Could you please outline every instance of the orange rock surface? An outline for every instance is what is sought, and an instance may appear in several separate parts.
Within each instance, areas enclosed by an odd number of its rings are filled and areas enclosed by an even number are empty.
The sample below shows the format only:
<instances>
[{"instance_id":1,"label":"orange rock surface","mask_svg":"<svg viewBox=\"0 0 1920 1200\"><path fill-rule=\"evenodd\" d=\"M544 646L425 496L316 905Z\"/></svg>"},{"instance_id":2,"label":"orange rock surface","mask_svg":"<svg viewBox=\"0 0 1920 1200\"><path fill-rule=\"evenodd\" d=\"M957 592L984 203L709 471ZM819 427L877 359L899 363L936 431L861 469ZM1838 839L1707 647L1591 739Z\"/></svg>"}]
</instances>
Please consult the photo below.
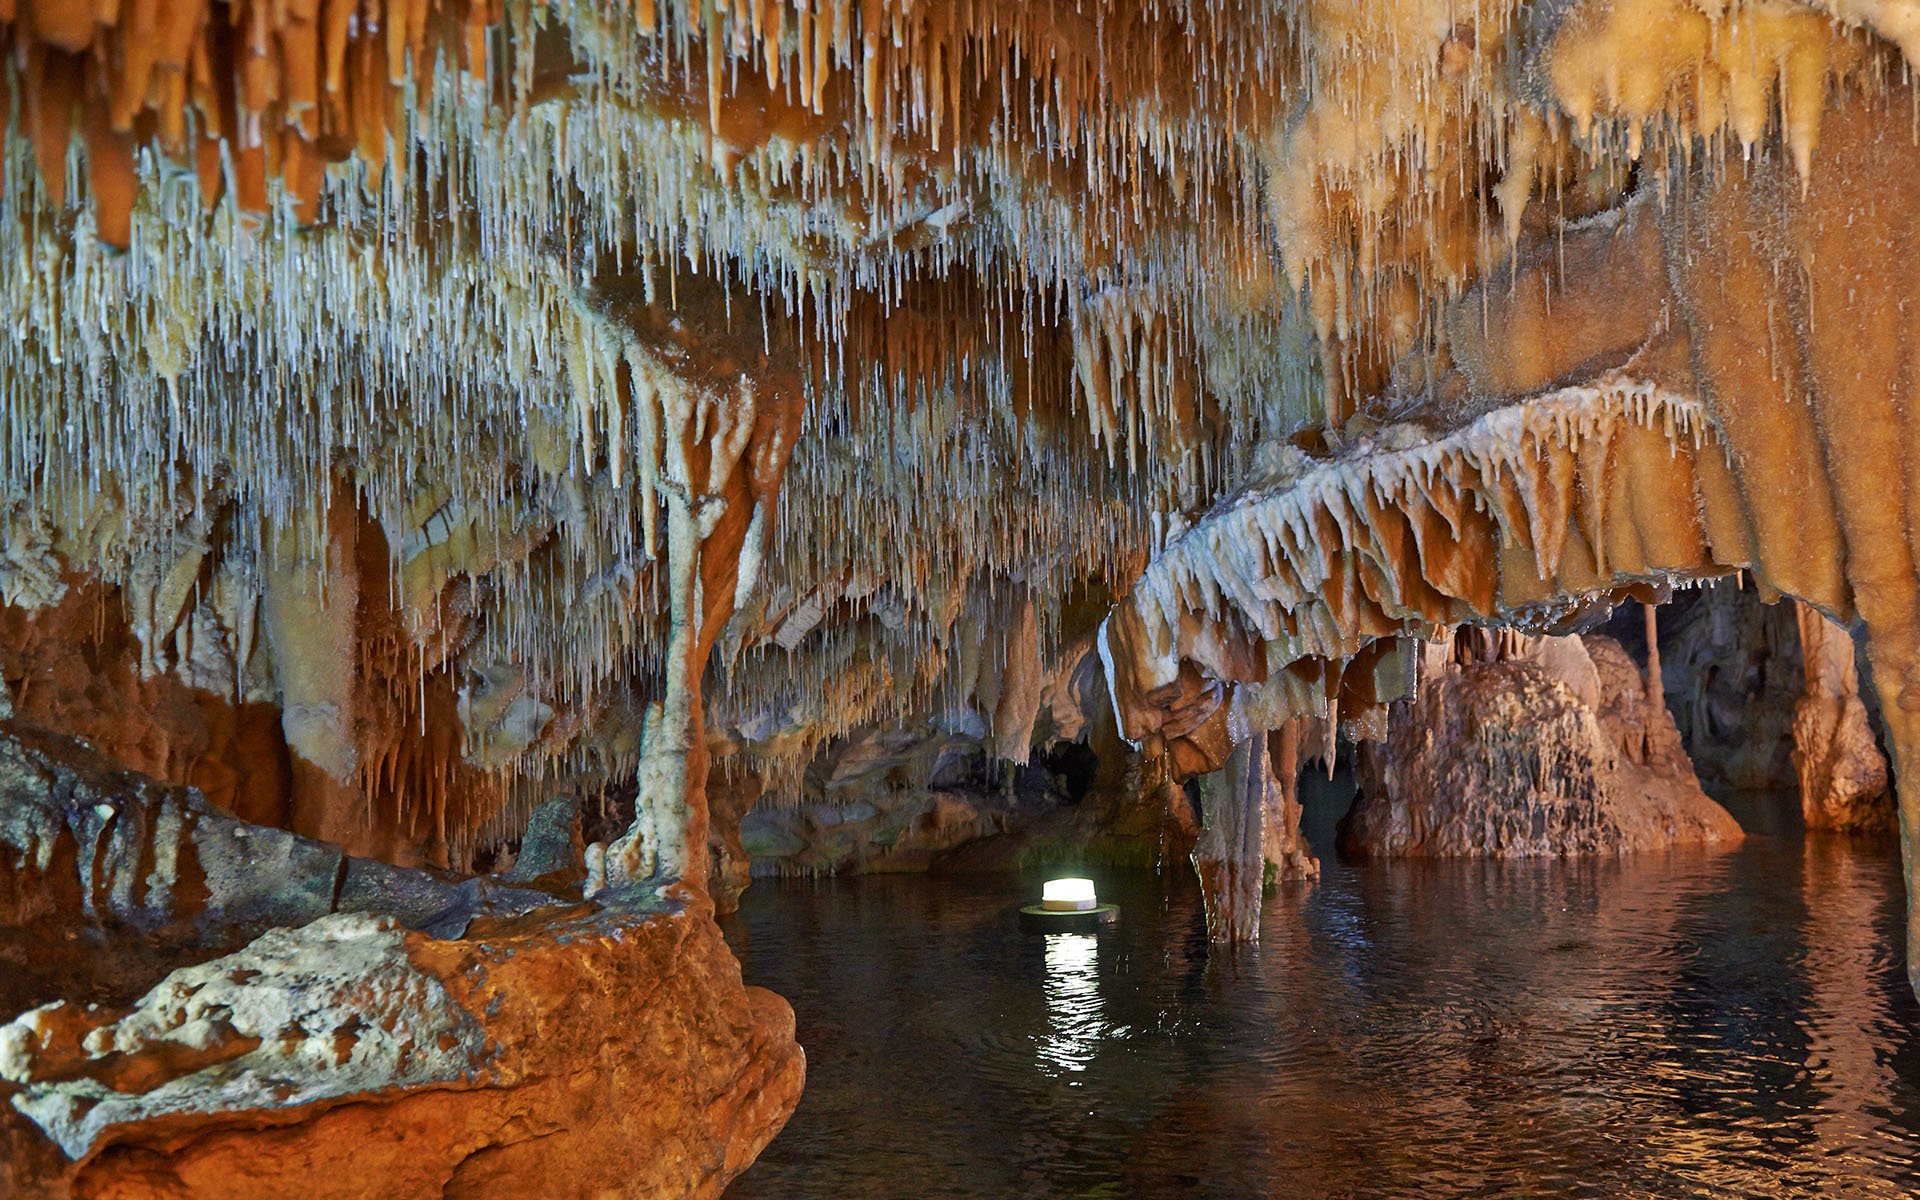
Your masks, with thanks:
<instances>
[{"instance_id":1,"label":"orange rock surface","mask_svg":"<svg viewBox=\"0 0 1920 1200\"><path fill-rule=\"evenodd\" d=\"M6 740L0 758L0 919L7 922L12 975L0 996L15 1001L64 986L78 991L0 1023L1 1185L9 1195L45 1197L255 1197L283 1190L333 1197L716 1196L782 1126L797 1101L805 1069L789 1007L770 992L745 986L704 899L616 892L582 903L577 872L538 875L554 892L504 879L457 881L341 856L336 848L212 813L199 798L105 769L68 744ZM183 961L136 1000L130 983Z\"/></svg>"},{"instance_id":2,"label":"orange rock surface","mask_svg":"<svg viewBox=\"0 0 1920 1200\"><path fill-rule=\"evenodd\" d=\"M631 919L617 917L547 918L453 944L409 937L404 951L417 970L442 984L448 1000L473 1018L490 1050L473 1063L474 1078L411 1089L396 1087L319 1102L310 1111L276 1106L133 1122L109 1128L70 1172L68 1187L75 1197L253 1198L282 1191L330 1198L471 1197L717 1196L780 1128L798 1097L804 1069L787 1004L763 989L742 989L737 966L710 920L686 913Z\"/></svg>"}]
</instances>

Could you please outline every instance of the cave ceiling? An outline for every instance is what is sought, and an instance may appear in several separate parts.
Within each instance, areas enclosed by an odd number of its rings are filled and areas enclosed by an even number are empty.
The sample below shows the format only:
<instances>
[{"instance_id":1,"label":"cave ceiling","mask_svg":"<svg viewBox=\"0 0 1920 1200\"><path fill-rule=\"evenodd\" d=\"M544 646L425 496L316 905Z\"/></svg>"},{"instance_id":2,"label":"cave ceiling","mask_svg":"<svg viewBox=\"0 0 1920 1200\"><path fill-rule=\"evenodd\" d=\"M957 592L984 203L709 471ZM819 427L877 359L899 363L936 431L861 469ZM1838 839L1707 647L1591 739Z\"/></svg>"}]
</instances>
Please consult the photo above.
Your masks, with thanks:
<instances>
[{"instance_id":1,"label":"cave ceiling","mask_svg":"<svg viewBox=\"0 0 1920 1200\"><path fill-rule=\"evenodd\" d=\"M0 346L0 601L46 607L90 577L119 589L146 671L242 699L319 708L343 670L378 685L394 729L458 713L458 770L398 732L363 737L343 770L516 796L559 777L633 770L644 712L671 679L673 624L691 610L711 738L792 765L852 728L960 706L1007 708L981 662L1057 661L1100 640L1128 736L1180 742L1179 695L1237 687L1218 709L1243 726L1330 705L1359 720L1402 687L1403 639L1462 621L1567 619L1573 603L1745 569L1848 620L1870 607L1817 530L1863 546L1845 470L1784 530L1776 502L1853 400L1809 401L1846 361L1895 371L1913 341L1822 345L1814 309L1904 302L1914 283L1875 275L1911 239L1920 6L1891 0L1334 0L1134 3L496 0L0 0L8 126L0 182L0 268L14 336ZM359 656L330 664L298 634L349 587ZM727 570L675 582L664 568L677 530L728 543ZM1803 430L1751 397L1785 379L1799 387ZM473 838L494 810L438 813ZM1836 299L1808 280L1846 276L1857 291Z\"/></svg>"}]
</instances>

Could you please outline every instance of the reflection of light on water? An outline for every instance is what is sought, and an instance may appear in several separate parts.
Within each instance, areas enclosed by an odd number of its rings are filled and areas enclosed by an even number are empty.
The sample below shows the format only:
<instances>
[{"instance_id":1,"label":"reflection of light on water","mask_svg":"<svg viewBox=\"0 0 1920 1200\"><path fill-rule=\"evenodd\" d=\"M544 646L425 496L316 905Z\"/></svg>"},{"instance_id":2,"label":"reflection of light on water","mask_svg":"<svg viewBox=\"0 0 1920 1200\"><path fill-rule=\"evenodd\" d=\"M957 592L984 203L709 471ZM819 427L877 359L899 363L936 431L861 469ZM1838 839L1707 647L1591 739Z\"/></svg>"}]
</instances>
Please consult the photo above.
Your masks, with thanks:
<instances>
[{"instance_id":1,"label":"reflection of light on water","mask_svg":"<svg viewBox=\"0 0 1920 1200\"><path fill-rule=\"evenodd\" d=\"M1103 1009L1098 976L1098 938L1092 934L1064 933L1045 936L1044 994L1050 1031L1039 1040L1038 1052L1041 1069L1053 1073L1083 1071L1093 1061L1103 1029Z\"/></svg>"}]
</instances>

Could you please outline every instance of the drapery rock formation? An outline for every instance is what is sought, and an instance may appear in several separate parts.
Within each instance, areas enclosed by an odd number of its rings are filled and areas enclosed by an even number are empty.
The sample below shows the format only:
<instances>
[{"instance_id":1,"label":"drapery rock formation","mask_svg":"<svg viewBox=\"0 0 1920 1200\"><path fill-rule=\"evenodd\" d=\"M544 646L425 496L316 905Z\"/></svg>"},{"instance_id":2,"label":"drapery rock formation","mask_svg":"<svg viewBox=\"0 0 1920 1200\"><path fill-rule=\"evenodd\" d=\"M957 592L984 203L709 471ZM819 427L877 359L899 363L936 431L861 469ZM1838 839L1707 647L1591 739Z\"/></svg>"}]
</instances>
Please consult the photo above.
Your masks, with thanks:
<instances>
[{"instance_id":1,"label":"drapery rock formation","mask_svg":"<svg viewBox=\"0 0 1920 1200\"><path fill-rule=\"evenodd\" d=\"M1436 645L1412 702L1394 707L1385 744L1367 756L1371 770L1361 773L1362 791L1339 830L1342 853L1386 857L1524 857L1614 853L1688 846L1731 846L1743 836L1736 821L1702 792L1664 702L1648 695L1648 681L1617 644L1603 636L1506 639L1487 647Z\"/></svg>"},{"instance_id":2,"label":"drapery rock formation","mask_svg":"<svg viewBox=\"0 0 1920 1200\"><path fill-rule=\"evenodd\" d=\"M1301 810L1298 794L1302 719L1295 719L1269 734L1249 738L1235 747L1222 768L1199 778L1202 824L1191 856L1204 890L1209 936L1216 942L1242 943L1258 941L1264 889L1280 880L1310 880L1318 876L1319 864L1306 844L1300 828Z\"/></svg>"}]
</instances>

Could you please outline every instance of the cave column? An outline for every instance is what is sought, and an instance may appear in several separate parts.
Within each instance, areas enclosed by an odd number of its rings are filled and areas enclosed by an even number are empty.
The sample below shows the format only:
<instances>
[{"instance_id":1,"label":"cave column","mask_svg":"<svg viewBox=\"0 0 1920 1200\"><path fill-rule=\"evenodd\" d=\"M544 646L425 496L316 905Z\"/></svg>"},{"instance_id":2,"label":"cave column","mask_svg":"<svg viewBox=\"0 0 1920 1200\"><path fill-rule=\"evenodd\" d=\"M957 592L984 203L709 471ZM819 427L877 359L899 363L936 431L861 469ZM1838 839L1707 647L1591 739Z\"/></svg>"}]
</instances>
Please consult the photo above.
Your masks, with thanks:
<instances>
[{"instance_id":1,"label":"cave column","mask_svg":"<svg viewBox=\"0 0 1920 1200\"><path fill-rule=\"evenodd\" d=\"M1920 893L1920 647L1912 636L1884 636L1870 625L1867 646L1891 753L1906 889L1907 971L1910 987L1920 996L1920 905L1915 899Z\"/></svg>"},{"instance_id":2,"label":"cave column","mask_svg":"<svg viewBox=\"0 0 1920 1200\"><path fill-rule=\"evenodd\" d=\"M633 825L610 851L611 867L629 881L651 878L705 881L705 843L707 819L703 781L705 760L701 689L704 661L697 661L699 584L702 547L692 501L685 488L670 488L666 498L667 567L669 620L662 699L649 706L646 718Z\"/></svg>"},{"instance_id":3,"label":"cave column","mask_svg":"<svg viewBox=\"0 0 1920 1200\"><path fill-rule=\"evenodd\" d=\"M1646 647L1645 693L1649 704L1661 705L1665 703L1659 643L1658 613L1657 606L1651 603L1642 602L1643 618Z\"/></svg>"},{"instance_id":4,"label":"cave column","mask_svg":"<svg viewBox=\"0 0 1920 1200\"><path fill-rule=\"evenodd\" d=\"M1193 861L1201 883L1210 939L1215 942L1240 943L1258 941L1264 870L1264 829L1267 785L1270 779L1265 738L1252 737L1236 745L1222 768L1198 777L1203 824L1193 852Z\"/></svg>"},{"instance_id":5,"label":"cave column","mask_svg":"<svg viewBox=\"0 0 1920 1200\"><path fill-rule=\"evenodd\" d=\"M358 787L356 672L359 581L357 570L358 516L349 486L337 484L320 528L302 531L287 527L278 538L265 575L261 607L262 630L280 695L282 731L291 757L290 826L293 832L336 844L355 854L391 859L397 847L379 842Z\"/></svg>"},{"instance_id":6,"label":"cave column","mask_svg":"<svg viewBox=\"0 0 1920 1200\"><path fill-rule=\"evenodd\" d=\"M760 392L746 375L731 389L707 389L675 379L640 357L629 359L647 382L634 388L644 403L657 403L664 452L656 467L664 505L670 624L661 700L649 707L639 770L634 823L607 851L606 871L608 883L677 882L702 898L709 896L711 861L702 680L715 640L756 580L777 494L795 439L804 402L797 386Z\"/></svg>"},{"instance_id":7,"label":"cave column","mask_svg":"<svg viewBox=\"0 0 1920 1200\"><path fill-rule=\"evenodd\" d=\"M1796 702L1793 719L1793 758L1806 827L1811 830L1858 831L1886 828L1890 823L1887 765L1876 742L1860 692L1852 635L1809 605L1795 601L1805 677L1803 694Z\"/></svg>"}]
</instances>

